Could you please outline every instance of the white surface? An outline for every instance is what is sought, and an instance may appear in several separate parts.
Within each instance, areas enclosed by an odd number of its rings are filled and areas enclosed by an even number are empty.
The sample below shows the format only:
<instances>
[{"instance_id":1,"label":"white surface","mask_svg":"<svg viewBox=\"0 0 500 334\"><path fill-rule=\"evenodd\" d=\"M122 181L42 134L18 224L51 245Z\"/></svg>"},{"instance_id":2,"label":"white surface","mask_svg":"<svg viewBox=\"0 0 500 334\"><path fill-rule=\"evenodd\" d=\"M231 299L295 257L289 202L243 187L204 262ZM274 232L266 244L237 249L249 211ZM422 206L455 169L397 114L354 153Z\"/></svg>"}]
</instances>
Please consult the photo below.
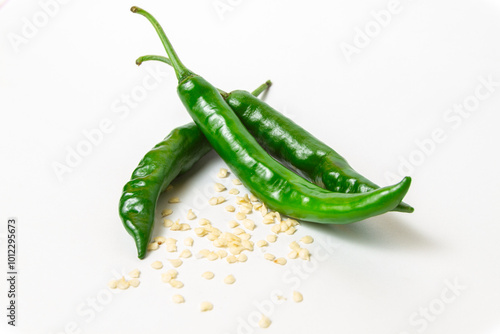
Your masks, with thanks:
<instances>
[{"instance_id":1,"label":"white surface","mask_svg":"<svg viewBox=\"0 0 500 334\"><path fill-rule=\"evenodd\" d=\"M443 118L448 109L474 94L482 76L500 81L499 1L401 1L401 11L348 63L339 46L353 41L357 27L362 29L374 19L369 12L387 8L389 1L219 1L233 7L220 17L214 8L215 1L68 1L16 53L7 36L22 33L23 21L41 13L39 2L8 0L0 9L1 173L1 220L13 215L19 219L19 308L17 333L63 333L75 323L78 333L140 332L203 333L386 333L498 333L500 304L498 253L500 183L498 158L500 86L455 128ZM392 213L344 227L303 224L295 237L311 234L318 241L310 248L319 252L320 240L329 241L335 250L298 282L305 299L301 305L288 302L273 307L271 328L238 330L239 323L257 310L255 303L266 300L275 288L289 295L295 281L288 276L296 261L282 267L263 261L257 249L246 264L210 263L193 259L180 268L185 305L174 305L170 300L174 290L159 281L160 274L148 266L155 258L165 259L164 248L142 261L137 260L133 243L122 227L116 210L120 191L143 154L172 129L190 120L176 96L174 71L159 62L134 66L135 57L150 53L164 54L160 41L147 20L128 11L135 4L152 12L163 25L184 63L222 89L252 89L268 78L274 82L266 100L344 155L356 169L378 183L388 185L387 172L397 173L401 158L418 158L416 140L423 140L439 127L447 138L410 171L414 181L406 200L416 208L414 215ZM177 192L185 204L223 228L230 214L193 203L198 193L210 187L217 169L225 164L214 155L180 182ZM53 162L64 162L68 150L86 139L83 132L96 128L104 118L112 121L112 128L78 165L59 181L53 169ZM106 283L116 274L137 268L143 272L140 288L114 294L108 304L90 307L93 299L106 294ZM161 84L127 113L112 106L139 87L149 71L162 71ZM465 287L450 303L442 304L442 292L454 281ZM423 308L445 306L424 326L422 318L410 319ZM215 304L213 312L200 314L197 304L206 299ZM272 253L286 255L289 237L274 245ZM232 272L238 280L233 286L222 285L222 276ZM214 281L202 281L200 274L210 267L216 274ZM5 306L5 282L2 278L1 295ZM266 230L260 225L255 232L259 236ZM5 268L5 255L1 255L0 267ZM158 227L155 233L171 234Z\"/></svg>"}]
</instances>

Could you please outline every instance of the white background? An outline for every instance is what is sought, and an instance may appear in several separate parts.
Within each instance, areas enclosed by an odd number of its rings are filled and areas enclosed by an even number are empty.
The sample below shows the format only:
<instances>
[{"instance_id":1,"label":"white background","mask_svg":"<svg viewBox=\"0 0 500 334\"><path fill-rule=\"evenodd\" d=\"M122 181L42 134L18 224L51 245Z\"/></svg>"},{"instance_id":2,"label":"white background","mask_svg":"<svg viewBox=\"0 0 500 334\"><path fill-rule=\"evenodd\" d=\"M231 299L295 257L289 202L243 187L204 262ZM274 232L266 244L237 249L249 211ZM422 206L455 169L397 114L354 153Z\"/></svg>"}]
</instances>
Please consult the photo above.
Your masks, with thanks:
<instances>
[{"instance_id":1,"label":"white background","mask_svg":"<svg viewBox=\"0 0 500 334\"><path fill-rule=\"evenodd\" d=\"M500 82L500 1L403 0L382 29L372 14L388 8L390 1L210 1L68 1L50 9L52 16L47 16L37 1L2 0L0 12L1 207L0 220L13 216L19 219L18 238L18 326L12 333L149 333L161 331L176 333L356 333L388 334L441 333L498 333L500 312L499 219L500 182L498 157L500 86L492 87L488 98L475 99L476 90L487 92L480 78ZM222 89L253 89L268 78L275 82L265 100L341 153L357 170L383 186L392 182L390 175L410 174L414 181L405 200L417 209L413 214L392 213L347 226L321 226L304 223L294 237L284 237L268 251L285 256L289 242L309 233L317 240L310 248L317 259L302 278L290 272L305 265L299 259L282 267L263 260L259 249L250 254L247 264L232 264L191 259L179 268L186 304L172 304L173 289L160 281L160 273L148 267L154 259L167 259L163 248L141 261L136 258L133 242L121 225L117 210L121 189L142 156L175 127L190 121L176 94L174 72L161 62L135 66L134 59L148 53L166 54L148 21L129 12L130 5L138 5L152 12L164 27L185 64ZM193 201L213 186L215 172L225 164L213 154L178 183L175 192L184 203L174 214L183 219L185 208L191 208L223 230L231 216L220 208L208 208ZM289 301L271 308L272 326L265 330L247 324L249 319L277 288L288 298L297 283L305 299L300 305ZM84 134L108 119L110 130L66 173L58 177L53 164L66 164L67 154L87 140ZM139 288L110 294L105 285L111 278L136 268L143 272ZM123 96L138 91L151 71L159 73L160 84L132 107L123 109ZM467 117L459 117L449 109L464 102L477 103ZM6 285L1 279L2 329L5 325ZM200 314L198 304L203 300L213 301L214 311ZM224 286L221 278L232 272L238 280L233 286ZM207 269L216 273L214 281L203 281L199 275ZM348 44L358 49L350 58L341 50ZM332 250L319 261L322 240ZM374 29L364 45L359 30ZM258 225L253 241L265 235L266 227ZM441 142L428 144L435 131L441 131ZM154 235L174 235L158 226ZM6 227L2 227L2 254L5 250ZM196 238L194 250L200 250L205 241ZM162 196L159 209L165 208L167 197ZM1 256L0 268L6 268L6 256ZM449 290L449 284L459 284L459 291ZM193 231L177 235L180 240ZM416 144L426 142L425 151ZM27 22L36 23L30 32Z\"/></svg>"}]
</instances>

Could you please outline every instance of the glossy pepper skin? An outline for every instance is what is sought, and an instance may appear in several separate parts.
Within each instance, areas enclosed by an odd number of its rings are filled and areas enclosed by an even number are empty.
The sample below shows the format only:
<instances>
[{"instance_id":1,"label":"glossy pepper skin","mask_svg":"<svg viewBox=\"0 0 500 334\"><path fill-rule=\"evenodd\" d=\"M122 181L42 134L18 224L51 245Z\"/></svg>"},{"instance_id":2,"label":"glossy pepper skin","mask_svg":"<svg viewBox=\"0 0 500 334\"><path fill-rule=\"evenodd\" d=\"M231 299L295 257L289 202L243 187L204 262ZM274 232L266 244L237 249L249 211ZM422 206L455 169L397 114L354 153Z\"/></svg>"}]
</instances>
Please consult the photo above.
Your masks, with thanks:
<instances>
[{"instance_id":1,"label":"glossy pepper skin","mask_svg":"<svg viewBox=\"0 0 500 334\"><path fill-rule=\"evenodd\" d=\"M380 187L354 170L342 156L294 122L258 98L256 94L241 90L237 90L229 93L221 92L221 94L241 121L262 147L277 160L308 180L321 187L331 191L345 193L362 193L380 188ZM150 55L141 57L137 61L138 65L147 60L157 60L172 65L169 59L163 56ZM415 209L402 201L393 211L412 213Z\"/></svg>"},{"instance_id":2,"label":"glossy pepper skin","mask_svg":"<svg viewBox=\"0 0 500 334\"><path fill-rule=\"evenodd\" d=\"M211 149L206 139L193 122L175 129L162 141L146 154L132 174L130 181L125 185L119 203L119 213L126 231L135 239L138 256L141 259L145 257L154 222L156 204L159 196L175 177L187 171Z\"/></svg>"},{"instance_id":3,"label":"glossy pepper skin","mask_svg":"<svg viewBox=\"0 0 500 334\"><path fill-rule=\"evenodd\" d=\"M217 89L201 77L188 70L180 61L158 22L148 12L133 6L132 11L146 17L154 26L162 41L174 68L179 82L177 89L178 95L189 113L210 144L247 188L272 209L291 217L314 222L343 224L357 221L389 211L397 206L408 191L411 181L409 177L395 185L360 194L352 194L334 193L319 187L299 176L274 160L257 142L247 130L222 97Z\"/></svg>"},{"instance_id":4,"label":"glossy pepper skin","mask_svg":"<svg viewBox=\"0 0 500 334\"><path fill-rule=\"evenodd\" d=\"M301 127L263 101L242 90L230 92L226 97L226 101L248 130L265 150L279 161L315 184L331 191L345 193L362 193L374 190L380 187L355 171L342 156ZM393 211L414 212L413 208L405 203L400 203Z\"/></svg>"}]
</instances>

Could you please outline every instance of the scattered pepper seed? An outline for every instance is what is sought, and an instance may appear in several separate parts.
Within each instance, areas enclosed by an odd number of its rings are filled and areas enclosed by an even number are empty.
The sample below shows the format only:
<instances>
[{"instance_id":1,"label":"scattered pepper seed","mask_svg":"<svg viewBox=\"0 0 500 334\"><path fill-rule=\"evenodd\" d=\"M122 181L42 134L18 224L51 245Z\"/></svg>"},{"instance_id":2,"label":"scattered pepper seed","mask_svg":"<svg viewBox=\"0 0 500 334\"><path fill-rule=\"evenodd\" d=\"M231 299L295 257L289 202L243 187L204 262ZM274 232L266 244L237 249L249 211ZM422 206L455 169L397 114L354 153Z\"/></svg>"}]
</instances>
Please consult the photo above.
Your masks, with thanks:
<instances>
[{"instance_id":1,"label":"scattered pepper seed","mask_svg":"<svg viewBox=\"0 0 500 334\"><path fill-rule=\"evenodd\" d=\"M180 304L185 302L185 300L183 296L177 294L172 296L172 301L177 304Z\"/></svg>"},{"instance_id":2,"label":"scattered pepper seed","mask_svg":"<svg viewBox=\"0 0 500 334\"><path fill-rule=\"evenodd\" d=\"M228 175L228 170L224 168L221 168L218 173L217 176L217 177L222 178L226 178Z\"/></svg>"},{"instance_id":3,"label":"scattered pepper seed","mask_svg":"<svg viewBox=\"0 0 500 334\"><path fill-rule=\"evenodd\" d=\"M225 210L229 212L235 212L235 207L233 205L229 205L225 207Z\"/></svg>"},{"instance_id":4,"label":"scattered pepper seed","mask_svg":"<svg viewBox=\"0 0 500 334\"><path fill-rule=\"evenodd\" d=\"M209 302L205 301L200 304L200 308L201 312L211 311L213 309L213 305Z\"/></svg>"},{"instance_id":5,"label":"scattered pepper seed","mask_svg":"<svg viewBox=\"0 0 500 334\"><path fill-rule=\"evenodd\" d=\"M180 201L179 197L173 197L169 199L168 202L169 203L180 203Z\"/></svg>"},{"instance_id":6,"label":"scattered pepper seed","mask_svg":"<svg viewBox=\"0 0 500 334\"><path fill-rule=\"evenodd\" d=\"M189 209L187 215L187 219L189 220L193 220L197 218L197 217L193 211L191 210L193 209Z\"/></svg>"},{"instance_id":7,"label":"scattered pepper seed","mask_svg":"<svg viewBox=\"0 0 500 334\"><path fill-rule=\"evenodd\" d=\"M174 189L174 187L171 183L166 189L166 191L170 191L170 190Z\"/></svg>"},{"instance_id":8,"label":"scattered pepper seed","mask_svg":"<svg viewBox=\"0 0 500 334\"><path fill-rule=\"evenodd\" d=\"M251 194L250 197L250 201L253 202L258 202L259 200L255 195Z\"/></svg>"},{"instance_id":9,"label":"scattered pepper seed","mask_svg":"<svg viewBox=\"0 0 500 334\"><path fill-rule=\"evenodd\" d=\"M235 216L236 219L241 220L246 219L246 215L244 213L240 212L238 212Z\"/></svg>"},{"instance_id":10,"label":"scattered pepper seed","mask_svg":"<svg viewBox=\"0 0 500 334\"><path fill-rule=\"evenodd\" d=\"M217 198L217 204L221 204L225 202L226 200L224 197L220 196L218 197Z\"/></svg>"},{"instance_id":11,"label":"scattered pepper seed","mask_svg":"<svg viewBox=\"0 0 500 334\"><path fill-rule=\"evenodd\" d=\"M229 194L236 195L237 195L241 192L238 190L239 189L233 188L229 190Z\"/></svg>"},{"instance_id":12,"label":"scattered pepper seed","mask_svg":"<svg viewBox=\"0 0 500 334\"><path fill-rule=\"evenodd\" d=\"M231 284L235 283L236 280L234 276L233 275L229 275L224 278L224 283L227 284Z\"/></svg>"},{"instance_id":13,"label":"scattered pepper seed","mask_svg":"<svg viewBox=\"0 0 500 334\"><path fill-rule=\"evenodd\" d=\"M269 253L265 253L264 256L265 259L271 261L273 261L277 258L275 256Z\"/></svg>"},{"instance_id":14,"label":"scattered pepper seed","mask_svg":"<svg viewBox=\"0 0 500 334\"><path fill-rule=\"evenodd\" d=\"M167 244L166 247L166 251L169 252L175 252L177 251L177 247L176 244Z\"/></svg>"},{"instance_id":15,"label":"scattered pepper seed","mask_svg":"<svg viewBox=\"0 0 500 334\"><path fill-rule=\"evenodd\" d=\"M276 224L271 227L271 231L274 233L279 233L281 228L279 224Z\"/></svg>"},{"instance_id":16,"label":"scattered pepper seed","mask_svg":"<svg viewBox=\"0 0 500 334\"><path fill-rule=\"evenodd\" d=\"M177 280L173 279L169 281L170 285L174 288L179 289L184 287L184 284L181 282Z\"/></svg>"},{"instance_id":17,"label":"scattered pepper seed","mask_svg":"<svg viewBox=\"0 0 500 334\"><path fill-rule=\"evenodd\" d=\"M179 255L180 258L190 258L192 255L191 251L188 249L184 249Z\"/></svg>"},{"instance_id":18,"label":"scattered pepper seed","mask_svg":"<svg viewBox=\"0 0 500 334\"><path fill-rule=\"evenodd\" d=\"M233 179L232 182L234 185L242 185L241 181L238 179Z\"/></svg>"},{"instance_id":19,"label":"scattered pepper seed","mask_svg":"<svg viewBox=\"0 0 500 334\"><path fill-rule=\"evenodd\" d=\"M243 219L242 222L243 226L249 230L253 231L254 230L256 226L253 220L247 219Z\"/></svg>"},{"instance_id":20,"label":"scattered pepper seed","mask_svg":"<svg viewBox=\"0 0 500 334\"><path fill-rule=\"evenodd\" d=\"M221 259L226 257L227 256L227 252L224 250L219 250L216 252L219 257L220 259L221 257Z\"/></svg>"},{"instance_id":21,"label":"scattered pepper seed","mask_svg":"<svg viewBox=\"0 0 500 334\"><path fill-rule=\"evenodd\" d=\"M170 215L174 212L173 211L172 209L163 209L161 213L162 217L165 217Z\"/></svg>"},{"instance_id":22,"label":"scattered pepper seed","mask_svg":"<svg viewBox=\"0 0 500 334\"><path fill-rule=\"evenodd\" d=\"M238 262L246 262L248 259L247 255L245 254L240 254L237 258Z\"/></svg>"},{"instance_id":23,"label":"scattered pepper seed","mask_svg":"<svg viewBox=\"0 0 500 334\"><path fill-rule=\"evenodd\" d=\"M172 226L173 225L173 221L169 219L163 219L163 223L164 227L168 227L167 228Z\"/></svg>"},{"instance_id":24,"label":"scattered pepper seed","mask_svg":"<svg viewBox=\"0 0 500 334\"><path fill-rule=\"evenodd\" d=\"M237 262L237 258L233 255L230 255L226 257L226 261L229 263L235 263Z\"/></svg>"},{"instance_id":25,"label":"scattered pepper seed","mask_svg":"<svg viewBox=\"0 0 500 334\"><path fill-rule=\"evenodd\" d=\"M301 248L299 252L299 256L301 259L308 260L310 259L310 254L308 250L304 248Z\"/></svg>"},{"instance_id":26,"label":"scattered pepper seed","mask_svg":"<svg viewBox=\"0 0 500 334\"><path fill-rule=\"evenodd\" d=\"M259 327L264 328L268 328L271 324L271 320L267 317L263 315L262 316L258 323Z\"/></svg>"},{"instance_id":27,"label":"scattered pepper seed","mask_svg":"<svg viewBox=\"0 0 500 334\"><path fill-rule=\"evenodd\" d=\"M140 282L138 278L132 278L132 279L128 281L130 285L130 286L134 287L134 288L139 286L140 284Z\"/></svg>"},{"instance_id":28,"label":"scattered pepper seed","mask_svg":"<svg viewBox=\"0 0 500 334\"><path fill-rule=\"evenodd\" d=\"M117 287L118 289L125 290L129 288L130 287L130 283L128 281L127 282L123 276L117 283Z\"/></svg>"},{"instance_id":29,"label":"scattered pepper seed","mask_svg":"<svg viewBox=\"0 0 500 334\"><path fill-rule=\"evenodd\" d=\"M314 242L314 240L311 236L307 235L300 239L301 242L305 244L310 244Z\"/></svg>"},{"instance_id":30,"label":"scattered pepper seed","mask_svg":"<svg viewBox=\"0 0 500 334\"><path fill-rule=\"evenodd\" d=\"M209 199L209 204L213 206L217 205L218 204L217 202L217 198L215 197L213 197Z\"/></svg>"},{"instance_id":31,"label":"scattered pepper seed","mask_svg":"<svg viewBox=\"0 0 500 334\"><path fill-rule=\"evenodd\" d=\"M232 221L229 221L228 226L231 228L235 228L240 225L239 223L234 220L230 220Z\"/></svg>"},{"instance_id":32,"label":"scattered pepper seed","mask_svg":"<svg viewBox=\"0 0 500 334\"><path fill-rule=\"evenodd\" d=\"M116 289L118 285L118 281L116 280L110 280L108 283L108 287L111 289Z\"/></svg>"},{"instance_id":33,"label":"scattered pepper seed","mask_svg":"<svg viewBox=\"0 0 500 334\"><path fill-rule=\"evenodd\" d=\"M159 248L159 244L156 242L151 242L153 243L149 243L147 247L147 250L157 250Z\"/></svg>"},{"instance_id":34,"label":"scattered pepper seed","mask_svg":"<svg viewBox=\"0 0 500 334\"><path fill-rule=\"evenodd\" d=\"M293 250L288 254L288 258L291 259L295 259L297 258L299 254L298 254L297 250Z\"/></svg>"},{"instance_id":35,"label":"scattered pepper seed","mask_svg":"<svg viewBox=\"0 0 500 334\"><path fill-rule=\"evenodd\" d=\"M257 241L256 245L259 247L265 247L269 245L267 241L265 240L261 240Z\"/></svg>"},{"instance_id":36,"label":"scattered pepper seed","mask_svg":"<svg viewBox=\"0 0 500 334\"><path fill-rule=\"evenodd\" d=\"M169 261L173 267L177 268L178 267L182 265L183 263L184 262L180 259L170 259Z\"/></svg>"},{"instance_id":37,"label":"scattered pepper seed","mask_svg":"<svg viewBox=\"0 0 500 334\"><path fill-rule=\"evenodd\" d=\"M288 262L287 261L285 258L281 257L276 259L273 262L280 265L284 265Z\"/></svg>"},{"instance_id":38,"label":"scattered pepper seed","mask_svg":"<svg viewBox=\"0 0 500 334\"><path fill-rule=\"evenodd\" d=\"M292 250L297 250L297 252L300 248L300 245L295 241L294 241L290 243L289 246Z\"/></svg>"},{"instance_id":39,"label":"scattered pepper seed","mask_svg":"<svg viewBox=\"0 0 500 334\"><path fill-rule=\"evenodd\" d=\"M270 234L272 235L268 235L266 238L267 241L271 243L273 243L277 241L277 237L278 236L274 235Z\"/></svg>"},{"instance_id":40,"label":"scattered pepper seed","mask_svg":"<svg viewBox=\"0 0 500 334\"><path fill-rule=\"evenodd\" d=\"M208 280L210 280L214 278L214 276L215 276L213 272L207 271L203 273L202 276L204 278Z\"/></svg>"},{"instance_id":41,"label":"scattered pepper seed","mask_svg":"<svg viewBox=\"0 0 500 334\"><path fill-rule=\"evenodd\" d=\"M223 184L219 183L215 183L214 188L216 192L222 192L226 190L227 189Z\"/></svg>"},{"instance_id":42,"label":"scattered pepper seed","mask_svg":"<svg viewBox=\"0 0 500 334\"><path fill-rule=\"evenodd\" d=\"M194 240L190 237L186 238L184 240L184 245L189 247L192 246L193 246Z\"/></svg>"},{"instance_id":43,"label":"scattered pepper seed","mask_svg":"<svg viewBox=\"0 0 500 334\"><path fill-rule=\"evenodd\" d=\"M158 243L158 245L160 245L166 242L166 238L162 236L157 236L159 237L155 237L153 240L153 241Z\"/></svg>"},{"instance_id":44,"label":"scattered pepper seed","mask_svg":"<svg viewBox=\"0 0 500 334\"><path fill-rule=\"evenodd\" d=\"M139 278L141 273L138 269L135 269L131 271L128 275L132 278Z\"/></svg>"},{"instance_id":45,"label":"scattered pepper seed","mask_svg":"<svg viewBox=\"0 0 500 334\"><path fill-rule=\"evenodd\" d=\"M296 291L293 291L293 298L294 302L299 303L303 301L303 296L300 292Z\"/></svg>"},{"instance_id":46,"label":"scattered pepper seed","mask_svg":"<svg viewBox=\"0 0 500 334\"><path fill-rule=\"evenodd\" d=\"M163 268L163 266L162 262L158 261L156 261L152 263L151 266L154 269L159 269Z\"/></svg>"},{"instance_id":47,"label":"scattered pepper seed","mask_svg":"<svg viewBox=\"0 0 500 334\"><path fill-rule=\"evenodd\" d=\"M288 235L293 235L296 231L297 229L294 227L292 226L290 227L284 232Z\"/></svg>"},{"instance_id":48,"label":"scattered pepper seed","mask_svg":"<svg viewBox=\"0 0 500 334\"><path fill-rule=\"evenodd\" d=\"M218 259L219 258L217 254L213 252L210 252L212 253L208 254L207 258L209 261L213 261Z\"/></svg>"},{"instance_id":49,"label":"scattered pepper seed","mask_svg":"<svg viewBox=\"0 0 500 334\"><path fill-rule=\"evenodd\" d=\"M177 220L172 224L170 228L172 232L173 231L177 231L181 230L181 228L180 219Z\"/></svg>"}]
</instances>

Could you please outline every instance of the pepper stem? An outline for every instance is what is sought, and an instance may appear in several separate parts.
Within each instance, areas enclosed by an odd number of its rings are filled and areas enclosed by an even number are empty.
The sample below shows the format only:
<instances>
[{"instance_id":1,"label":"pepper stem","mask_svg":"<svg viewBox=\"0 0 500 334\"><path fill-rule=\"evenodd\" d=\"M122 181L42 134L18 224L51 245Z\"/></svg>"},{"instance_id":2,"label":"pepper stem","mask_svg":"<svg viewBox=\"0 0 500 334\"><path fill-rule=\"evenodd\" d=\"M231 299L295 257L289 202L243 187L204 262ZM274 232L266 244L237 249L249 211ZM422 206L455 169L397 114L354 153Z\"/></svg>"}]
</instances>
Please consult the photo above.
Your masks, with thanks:
<instances>
[{"instance_id":1,"label":"pepper stem","mask_svg":"<svg viewBox=\"0 0 500 334\"><path fill-rule=\"evenodd\" d=\"M157 33L160 38L175 71L179 83L189 76L194 74L184 66L177 55L173 47L167 37L163 29L155 18L151 14L144 10L138 7L134 6L130 9L134 13L140 14L148 19L155 29Z\"/></svg>"},{"instance_id":2,"label":"pepper stem","mask_svg":"<svg viewBox=\"0 0 500 334\"><path fill-rule=\"evenodd\" d=\"M261 85L250 94L255 95L253 96L257 97L262 93L268 89L272 84L273 83L269 80L268 80L263 84Z\"/></svg>"},{"instance_id":3,"label":"pepper stem","mask_svg":"<svg viewBox=\"0 0 500 334\"><path fill-rule=\"evenodd\" d=\"M137 58L136 63L139 67L144 61L158 61L163 62L171 66L172 66L172 62L167 57L158 55L147 55ZM272 84L271 80L267 80L266 82L261 85L250 94L255 95L253 96L257 97L262 93L268 89ZM227 93L222 90L217 88L220 94L226 99L228 95L228 93Z\"/></svg>"}]
</instances>

